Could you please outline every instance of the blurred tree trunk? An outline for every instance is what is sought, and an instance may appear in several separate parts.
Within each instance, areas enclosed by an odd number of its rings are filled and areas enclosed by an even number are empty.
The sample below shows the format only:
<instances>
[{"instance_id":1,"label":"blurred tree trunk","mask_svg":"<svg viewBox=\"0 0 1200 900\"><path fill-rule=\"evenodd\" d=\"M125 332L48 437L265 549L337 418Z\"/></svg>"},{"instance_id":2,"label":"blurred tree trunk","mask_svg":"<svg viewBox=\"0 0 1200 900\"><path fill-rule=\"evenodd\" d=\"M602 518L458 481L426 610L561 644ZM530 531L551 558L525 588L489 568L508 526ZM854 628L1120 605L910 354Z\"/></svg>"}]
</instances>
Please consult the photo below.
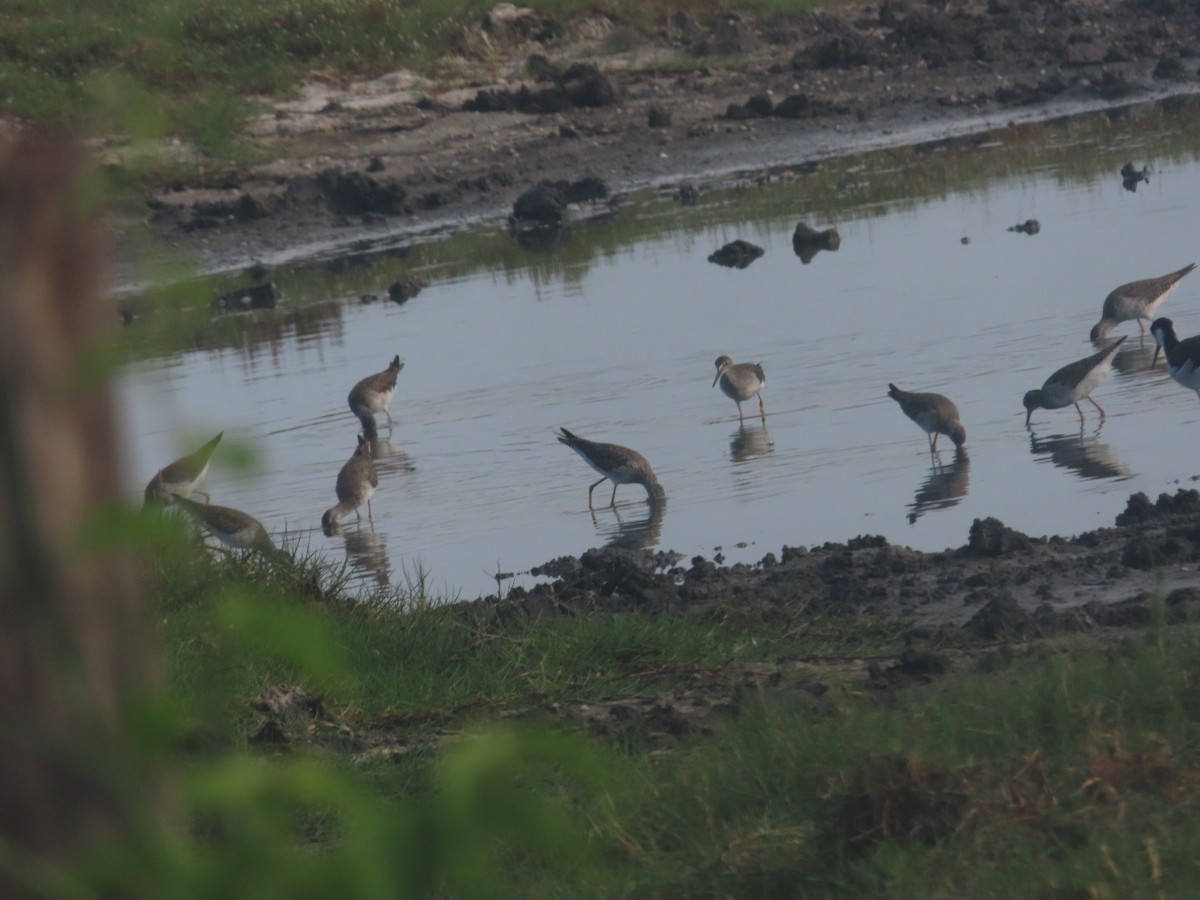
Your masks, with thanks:
<instances>
[{"instance_id":1,"label":"blurred tree trunk","mask_svg":"<svg viewBox=\"0 0 1200 900\"><path fill-rule=\"evenodd\" d=\"M119 500L118 443L106 371L97 360L104 332L115 319L109 304L103 299L102 230L86 195L87 175L83 148L71 140L40 137L0 145L0 838L7 846L6 856L53 867L145 825L150 795L122 728L123 705L134 693L153 688L156 680L132 556L115 546L84 554L72 543L85 519ZM0 872L0 897L23 896L29 893Z\"/></svg>"}]
</instances>

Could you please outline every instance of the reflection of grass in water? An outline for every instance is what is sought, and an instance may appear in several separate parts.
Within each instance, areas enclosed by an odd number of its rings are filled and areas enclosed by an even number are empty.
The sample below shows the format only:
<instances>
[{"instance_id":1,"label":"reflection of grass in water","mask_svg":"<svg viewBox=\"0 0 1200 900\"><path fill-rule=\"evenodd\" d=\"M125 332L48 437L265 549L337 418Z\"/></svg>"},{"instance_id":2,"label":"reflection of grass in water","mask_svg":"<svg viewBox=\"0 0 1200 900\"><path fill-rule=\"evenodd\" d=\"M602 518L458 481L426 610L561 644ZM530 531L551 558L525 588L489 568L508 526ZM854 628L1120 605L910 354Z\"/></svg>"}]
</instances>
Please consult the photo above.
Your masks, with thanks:
<instances>
[{"instance_id":1,"label":"reflection of grass in water","mask_svg":"<svg viewBox=\"0 0 1200 900\"><path fill-rule=\"evenodd\" d=\"M1194 160L1200 152L1200 100L1187 98L1034 125L1025 125L980 135L827 160L812 170L809 165L771 171L767 191L733 181L713 182L695 206L681 206L672 194L643 190L622 198L614 214L571 223L571 239L550 257L525 250L500 226L486 226L428 242L353 251L337 261L291 266L271 273L286 298L276 312L223 316L211 312L212 297L248 281L244 275L221 275L190 285L156 290L129 300L135 307L171 310L148 329L142 322L122 335L131 355L144 358L198 346L249 348L278 338L290 328L315 327L318 316L339 319L338 305L372 293L387 305L387 285L398 279L463 279L485 271L510 279L529 278L535 286L584 280L592 264L621 256L648 239L694 243L716 228L750 229L764 234L793 227L800 220L821 228L848 217L877 217L960 193L988 190L996 182L1052 168L1062 180L1117 179L1120 167L1133 156L1140 164ZM305 325L304 308L315 306Z\"/></svg>"}]
</instances>

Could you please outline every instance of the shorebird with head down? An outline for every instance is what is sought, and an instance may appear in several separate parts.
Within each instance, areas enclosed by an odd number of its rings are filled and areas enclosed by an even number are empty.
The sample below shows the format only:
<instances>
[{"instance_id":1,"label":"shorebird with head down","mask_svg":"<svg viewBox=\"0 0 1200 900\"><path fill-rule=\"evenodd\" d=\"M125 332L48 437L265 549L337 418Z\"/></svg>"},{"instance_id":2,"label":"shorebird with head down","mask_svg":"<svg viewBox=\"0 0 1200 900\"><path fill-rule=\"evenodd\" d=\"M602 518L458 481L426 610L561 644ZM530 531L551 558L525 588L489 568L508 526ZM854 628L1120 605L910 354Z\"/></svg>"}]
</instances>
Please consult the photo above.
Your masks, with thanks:
<instances>
[{"instance_id":1,"label":"shorebird with head down","mask_svg":"<svg viewBox=\"0 0 1200 900\"><path fill-rule=\"evenodd\" d=\"M610 479L614 485L610 506L614 506L617 487L622 484L640 484L646 489L649 501L653 504L665 500L665 493L644 456L628 448L613 444L595 442L578 437L565 428L561 428L561 434L556 436L559 441L577 452L602 477L589 486L588 501L591 509L593 489L606 479Z\"/></svg>"}]
</instances>

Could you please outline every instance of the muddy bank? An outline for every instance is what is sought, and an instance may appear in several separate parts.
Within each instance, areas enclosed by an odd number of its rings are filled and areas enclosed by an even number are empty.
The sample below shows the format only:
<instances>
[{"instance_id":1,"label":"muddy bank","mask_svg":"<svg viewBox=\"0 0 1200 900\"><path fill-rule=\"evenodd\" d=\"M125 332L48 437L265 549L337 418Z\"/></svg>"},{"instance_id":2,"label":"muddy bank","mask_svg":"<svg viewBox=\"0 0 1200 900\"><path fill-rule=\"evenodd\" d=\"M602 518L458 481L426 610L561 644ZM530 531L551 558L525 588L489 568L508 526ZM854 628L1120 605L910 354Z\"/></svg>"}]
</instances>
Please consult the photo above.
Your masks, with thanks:
<instances>
[{"instance_id":1,"label":"muddy bank","mask_svg":"<svg viewBox=\"0 0 1200 900\"><path fill-rule=\"evenodd\" d=\"M782 654L769 661L682 670L676 666L648 669L634 658L631 670L606 673L614 685L611 698L586 702L550 700L524 708L491 709L484 697L452 711L342 723L319 699L292 685L270 686L251 702L250 741L266 745L315 744L364 764L435 749L454 737L446 722L479 715L557 721L641 747L663 746L710 732L722 720L737 717L743 704L768 695L820 711L832 708L834 684L881 696L922 687L954 673L990 671L1047 653L1047 642L1065 638L1110 646L1156 622L1169 626L1200 617L1200 588L1194 582L1200 556L1200 491L1182 489L1152 501L1143 494L1133 494L1116 524L1071 538L1033 538L992 519L975 520L965 545L940 553L922 553L869 536L813 548L785 548L754 565L720 566L698 557L687 562L668 552L608 549L557 559L540 568L549 583L443 609L458 624L480 634L503 634L510 623L535 624L556 617L634 611L644 616L692 615L742 634L778 633ZM843 632L857 628L899 636L907 649L888 656L800 656L786 651L791 636L799 639L811 629ZM624 680L664 683L660 691L623 691Z\"/></svg>"},{"instance_id":2,"label":"muddy bank","mask_svg":"<svg viewBox=\"0 0 1200 900\"><path fill-rule=\"evenodd\" d=\"M1035 2L1031 0L991 0L937 5L903 0L762 20L737 12L703 25L682 10L648 34L598 18L561 23L543 15L487 15L464 44L491 47L487 69L464 57L459 87L443 90L405 71L349 87L309 84L299 100L277 104L251 127L248 139L260 164L229 169L205 182L163 184L146 196L145 223L158 238L189 253L206 270L283 261L313 247L335 246L361 238L455 226L507 214L517 197L540 181L601 180L610 196L649 184L697 183L724 173L818 160L854 150L922 140L1200 88L1194 38L1200 27L1200 8L1172 0ZM120 167L120 153L112 150L109 164Z\"/></svg>"},{"instance_id":3,"label":"muddy bank","mask_svg":"<svg viewBox=\"0 0 1200 900\"><path fill-rule=\"evenodd\" d=\"M533 618L625 609L650 614L673 612L706 618L733 628L768 623L785 630L821 614L910 622L914 638L961 646L1149 623L1152 599L1165 597L1168 619L1184 620L1200 598L1194 569L1200 560L1200 491L1182 489L1152 501L1143 493L1132 495L1113 527L1086 532L1076 537L1032 537L1009 528L995 518L975 519L963 547L936 553L919 552L870 535L812 548L783 548L780 554L769 553L756 565L720 566L699 556L683 564L678 554L605 548L555 560L533 570L554 580L482 601L492 616Z\"/></svg>"}]
</instances>

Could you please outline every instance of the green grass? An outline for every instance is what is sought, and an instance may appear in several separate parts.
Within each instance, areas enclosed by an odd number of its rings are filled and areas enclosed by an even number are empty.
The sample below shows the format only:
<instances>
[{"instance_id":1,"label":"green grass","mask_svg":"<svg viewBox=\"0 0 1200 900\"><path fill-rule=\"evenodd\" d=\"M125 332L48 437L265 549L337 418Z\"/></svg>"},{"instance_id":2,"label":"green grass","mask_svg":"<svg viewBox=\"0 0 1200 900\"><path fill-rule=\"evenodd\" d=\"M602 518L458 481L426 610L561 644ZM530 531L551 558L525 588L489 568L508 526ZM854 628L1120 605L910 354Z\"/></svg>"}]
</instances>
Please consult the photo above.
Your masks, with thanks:
<instances>
[{"instance_id":1,"label":"green grass","mask_svg":"<svg viewBox=\"0 0 1200 900\"><path fill-rule=\"evenodd\" d=\"M0 114L55 125L84 122L99 134L127 133L129 117L159 123L166 133L185 136L211 155L224 156L233 151L238 126L250 110L252 97L285 97L307 78L322 77L336 81L373 77L405 67L437 80L453 69L446 62L456 60L487 69L508 52L500 39L483 39L480 22L492 3L481 0L429 0L401 3L372 0L210 0L201 4L182 0L11 0L0 18ZM614 23L617 33L647 32L677 7L571 0L534 0L528 5L553 15L565 40L569 36L571 20L602 14ZM806 10L810 5L786 0L752 0L741 7L764 12ZM691 8L702 20L724 10L723 3L704 3Z\"/></svg>"},{"instance_id":2,"label":"green grass","mask_svg":"<svg viewBox=\"0 0 1200 900\"><path fill-rule=\"evenodd\" d=\"M1162 626L1103 640L1077 639L960 659L957 671L929 686L882 694L865 688L861 665L822 665L821 659L896 653L903 647L896 626L831 617L767 631L672 614L600 613L555 616L539 622L497 614L480 604L443 605L409 587L354 602L342 593L343 571L303 556L295 566L268 566L241 555L217 560L185 552L160 557L153 569L172 707L185 713L169 754L189 760L190 807L200 827L193 850L213 866L250 866L258 878L293 886L276 896L306 896L297 873L321 885L385 841L391 862L371 870L385 887L376 895L361 872L350 880L344 896L386 896L401 883L435 886L442 896L611 897L1088 897L1187 896L1200 870L1200 636L1195 625ZM356 765L329 745L249 752L245 732L251 698L276 683L295 683L320 696L330 714L356 734L438 739L397 759ZM732 714L711 715L700 729L672 739L590 735L547 711L606 700L697 692L733 698ZM821 701L744 681L745 671L782 671L794 659L808 660L828 690ZM246 843L268 845L266 856L244 860ZM300 792L279 807L279 791Z\"/></svg>"}]
</instances>

